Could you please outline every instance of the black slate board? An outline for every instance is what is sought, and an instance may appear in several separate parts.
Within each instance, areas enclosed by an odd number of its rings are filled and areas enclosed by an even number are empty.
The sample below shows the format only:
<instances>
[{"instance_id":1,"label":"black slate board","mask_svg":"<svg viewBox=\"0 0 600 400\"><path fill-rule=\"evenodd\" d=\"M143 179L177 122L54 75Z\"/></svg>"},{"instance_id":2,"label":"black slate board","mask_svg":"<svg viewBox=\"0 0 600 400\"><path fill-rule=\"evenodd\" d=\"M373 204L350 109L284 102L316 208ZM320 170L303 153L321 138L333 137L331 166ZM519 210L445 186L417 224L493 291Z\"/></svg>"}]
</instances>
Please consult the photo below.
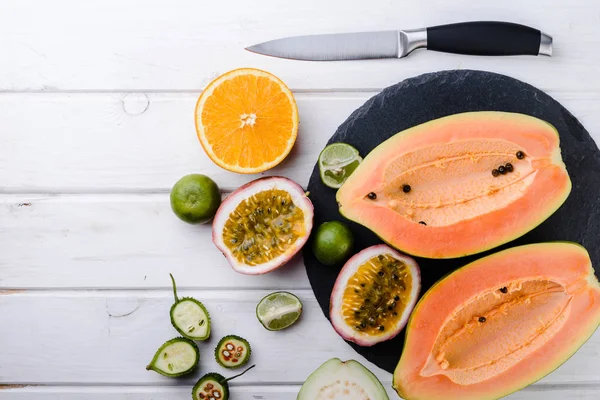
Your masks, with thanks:
<instances>
[{"instance_id":1,"label":"black slate board","mask_svg":"<svg viewBox=\"0 0 600 400\"><path fill-rule=\"evenodd\" d=\"M409 79L387 88L360 107L339 127L328 143L343 142L354 145L363 157L379 144L400 131L434 119L462 112L490 110L524 113L547 121L556 127L560 134L562 154L573 184L572 192L563 206L540 226L517 240L485 253L457 259L443 260L416 258L421 268L423 293L445 274L471 261L505 248L531 243L562 240L574 241L585 246L590 253L598 277L600 270L600 151L586 130L573 115L548 95L530 85L506 76L482 71L455 70L426 74ZM381 242L373 233L361 226L346 220L339 214L334 191L321 183L317 164L315 165L308 187L315 210L315 227L325 221L338 220L348 222L356 238L356 251ZM340 267L324 267L313 256L310 246L306 246L303 254L307 272L312 288L325 316L329 319L329 298ZM404 337L403 332L395 338L368 348L349 343L356 351L381 368L393 372L401 354Z\"/></svg>"}]
</instances>

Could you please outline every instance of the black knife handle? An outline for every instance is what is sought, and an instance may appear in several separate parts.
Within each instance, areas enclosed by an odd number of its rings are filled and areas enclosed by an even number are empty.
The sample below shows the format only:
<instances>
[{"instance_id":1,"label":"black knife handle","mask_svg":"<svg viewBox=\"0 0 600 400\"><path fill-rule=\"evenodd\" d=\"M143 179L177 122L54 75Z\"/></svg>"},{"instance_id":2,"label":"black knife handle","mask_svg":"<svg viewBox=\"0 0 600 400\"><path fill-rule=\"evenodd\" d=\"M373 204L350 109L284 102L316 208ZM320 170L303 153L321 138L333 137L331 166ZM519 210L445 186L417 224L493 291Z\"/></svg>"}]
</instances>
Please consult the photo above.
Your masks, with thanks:
<instances>
[{"instance_id":1,"label":"black knife handle","mask_svg":"<svg viewBox=\"0 0 600 400\"><path fill-rule=\"evenodd\" d=\"M545 41L550 40L550 50L552 38L536 29L526 26L512 23L480 21L482 22L468 22L437 26L427 28L427 49L436 51L460 54L490 56L519 55L534 55L543 54L550 55L543 49L542 42L543 35Z\"/></svg>"}]
</instances>

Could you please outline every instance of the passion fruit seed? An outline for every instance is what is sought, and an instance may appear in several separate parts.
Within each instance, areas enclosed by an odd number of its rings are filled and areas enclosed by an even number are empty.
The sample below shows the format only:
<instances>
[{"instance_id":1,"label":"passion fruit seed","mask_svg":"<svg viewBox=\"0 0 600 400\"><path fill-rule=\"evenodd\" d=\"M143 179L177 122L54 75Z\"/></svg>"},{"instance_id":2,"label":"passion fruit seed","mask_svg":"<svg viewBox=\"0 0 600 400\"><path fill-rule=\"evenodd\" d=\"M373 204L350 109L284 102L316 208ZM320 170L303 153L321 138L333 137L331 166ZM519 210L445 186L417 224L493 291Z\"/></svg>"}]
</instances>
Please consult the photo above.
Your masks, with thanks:
<instances>
[{"instance_id":1,"label":"passion fruit seed","mask_svg":"<svg viewBox=\"0 0 600 400\"><path fill-rule=\"evenodd\" d=\"M481 317L480 316L478 320L481 324L482 323L486 322L486 318L482 316Z\"/></svg>"},{"instance_id":2,"label":"passion fruit seed","mask_svg":"<svg viewBox=\"0 0 600 400\"><path fill-rule=\"evenodd\" d=\"M505 293L509 292L508 291L506 287L503 287L499 289L501 291L499 292Z\"/></svg>"},{"instance_id":3,"label":"passion fruit seed","mask_svg":"<svg viewBox=\"0 0 600 400\"><path fill-rule=\"evenodd\" d=\"M496 177L501 173L497 170L499 169L493 169L492 171L492 175L495 177Z\"/></svg>"},{"instance_id":4,"label":"passion fruit seed","mask_svg":"<svg viewBox=\"0 0 600 400\"><path fill-rule=\"evenodd\" d=\"M513 172L514 168L512 164L510 163L506 163L504 167L505 168L507 172Z\"/></svg>"},{"instance_id":5,"label":"passion fruit seed","mask_svg":"<svg viewBox=\"0 0 600 400\"><path fill-rule=\"evenodd\" d=\"M367 195L369 199L374 200L377 198L377 194L375 192L371 192Z\"/></svg>"},{"instance_id":6,"label":"passion fruit seed","mask_svg":"<svg viewBox=\"0 0 600 400\"><path fill-rule=\"evenodd\" d=\"M520 151L517 151L516 155L517 159L521 160L521 158L522 160L525 156L524 152Z\"/></svg>"},{"instance_id":7,"label":"passion fruit seed","mask_svg":"<svg viewBox=\"0 0 600 400\"><path fill-rule=\"evenodd\" d=\"M342 312L349 326L366 334L378 334L391 325L395 325L399 314L396 309L401 293L403 297L410 295L403 291L406 284L410 285L410 279L407 266L403 263L388 254L380 254L368 260L350 280L344 294L350 301L345 302Z\"/></svg>"},{"instance_id":8,"label":"passion fruit seed","mask_svg":"<svg viewBox=\"0 0 600 400\"><path fill-rule=\"evenodd\" d=\"M257 265L265 263L286 252L289 247L293 245L303 233L302 230L304 215L303 211L294 204L289 193L282 190L269 190L255 194L239 204L231 214L232 218L228 219L223 230L223 239L237 261L249 265Z\"/></svg>"},{"instance_id":9,"label":"passion fruit seed","mask_svg":"<svg viewBox=\"0 0 600 400\"><path fill-rule=\"evenodd\" d=\"M404 184L402 188L404 193L409 193L411 190L411 186L407 184Z\"/></svg>"},{"instance_id":10,"label":"passion fruit seed","mask_svg":"<svg viewBox=\"0 0 600 400\"><path fill-rule=\"evenodd\" d=\"M497 169L499 173L503 175L506 174L506 170L504 166L499 166Z\"/></svg>"}]
</instances>

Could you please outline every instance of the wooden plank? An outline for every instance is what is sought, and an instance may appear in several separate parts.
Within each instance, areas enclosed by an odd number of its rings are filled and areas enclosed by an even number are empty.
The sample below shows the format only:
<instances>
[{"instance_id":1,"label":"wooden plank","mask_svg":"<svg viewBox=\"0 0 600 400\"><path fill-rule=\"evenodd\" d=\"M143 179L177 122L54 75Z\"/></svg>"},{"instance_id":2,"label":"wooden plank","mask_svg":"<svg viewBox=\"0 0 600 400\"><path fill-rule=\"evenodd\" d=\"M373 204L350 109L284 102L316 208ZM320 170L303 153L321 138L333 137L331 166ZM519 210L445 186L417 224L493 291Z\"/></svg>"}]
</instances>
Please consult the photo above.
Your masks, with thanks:
<instances>
[{"instance_id":1,"label":"wooden plank","mask_svg":"<svg viewBox=\"0 0 600 400\"><path fill-rule=\"evenodd\" d=\"M311 291L295 291L304 303L304 314L298 324L284 332L267 332L255 318L255 304L265 295L266 291L187 291L181 295L195 295L205 303L213 320L212 339L207 343L200 343L201 355L200 370L187 379L173 380L145 371L144 367L160 344L177 335L169 322L168 312L172 302L171 293L162 291L100 291L28 292L0 296L0 341L3 345L0 351L0 382L6 384L101 385L131 385L190 386L200 374L213 370L228 374L214 363L212 352L217 340L225 334L239 334L248 339L253 347L252 363L258 365L254 371L239 378L236 384L271 385L300 385L312 371L328 358L356 359L362 362L389 386L391 375L376 368L354 352L333 330L322 314ZM540 382L544 384L557 384L598 382L600 335L599 331L565 364Z\"/></svg>"},{"instance_id":2,"label":"wooden plank","mask_svg":"<svg viewBox=\"0 0 600 400\"><path fill-rule=\"evenodd\" d=\"M232 173L217 167L205 154L197 140L194 126L193 113L196 95L159 93L128 95L124 93L108 94L0 94L0 118L3 122L2 141L0 149L0 192L81 192L100 193L110 191L132 192L141 191L168 191L181 176L193 172L209 174L224 190L231 190L257 177ZM319 94L302 93L297 95L301 121L298 141L290 156L279 166L264 175L285 175L306 186L321 148L349 114L375 93ZM600 139L600 93L551 93L575 114L596 138Z\"/></svg>"},{"instance_id":3,"label":"wooden plank","mask_svg":"<svg viewBox=\"0 0 600 400\"><path fill-rule=\"evenodd\" d=\"M168 288L170 284L169 273L173 273L181 287L210 288L270 288L277 289L310 288L301 259L297 258L281 269L263 276L248 276L234 272L222 255L212 243L210 225L189 225L177 219L170 209L169 196L164 193L143 195L108 195L6 196L0 198L0 289L23 288Z\"/></svg>"},{"instance_id":4,"label":"wooden plank","mask_svg":"<svg viewBox=\"0 0 600 400\"><path fill-rule=\"evenodd\" d=\"M39 387L31 386L23 388L7 389L0 392L4 400L37 400L42 397L46 400L146 400L181 400L189 398L190 387L183 385L179 387L160 387L102 386L98 387L80 386ZM508 400L538 400L542 398L546 400L562 400L566 398L584 400L597 400L600 395L600 387L596 385L588 385L584 386L572 385L553 386L536 384L504 398ZM258 386L237 386L233 383L230 388L231 398L237 400L296 400L296 396L301 386L296 385ZM391 388L386 387L391 400L399 398Z\"/></svg>"},{"instance_id":5,"label":"wooden plank","mask_svg":"<svg viewBox=\"0 0 600 400\"><path fill-rule=\"evenodd\" d=\"M530 80L535 85L552 90L569 90L579 87L589 90L600 90L596 67L600 62L600 53L589 50L600 46L600 38L597 34L597 2L593 0L506 0L502 2L459 0L428 0L398 3L385 0L362 2L308 0L282 7L278 0L253 1L237 7L228 2L202 2L187 0L147 0L141 8L138 1L107 0L95 2L64 0L45 2L30 0L15 2L0 12L0 45L6 55L1 62L0 91L109 90L199 90L218 74L237 67L251 66L273 71L295 89L315 89L381 88L404 78L427 71L460 68L491 70ZM296 62L255 55L245 51L244 47L267 40L290 35L425 27L438 24L472 20L506 20L531 25L555 36L555 57L551 59L539 57L517 57L493 58L444 55L421 51L405 60L383 60L337 63Z\"/></svg>"},{"instance_id":6,"label":"wooden plank","mask_svg":"<svg viewBox=\"0 0 600 400\"><path fill-rule=\"evenodd\" d=\"M0 190L9 191L67 192L72 191L100 192L104 190L139 191L167 191L183 175L194 172L211 175L224 190L233 189L261 175L242 175L226 171L217 166L207 157L197 139L194 124L194 108L197 96L190 94L116 94L51 94L45 95L23 94L0 94L0 118L4 126L0 151ZM372 93L324 95L299 94L297 98L301 115L299 138L289 157L279 166L262 175L283 175L306 184L321 149L335 130L353 110L362 104Z\"/></svg>"}]
</instances>

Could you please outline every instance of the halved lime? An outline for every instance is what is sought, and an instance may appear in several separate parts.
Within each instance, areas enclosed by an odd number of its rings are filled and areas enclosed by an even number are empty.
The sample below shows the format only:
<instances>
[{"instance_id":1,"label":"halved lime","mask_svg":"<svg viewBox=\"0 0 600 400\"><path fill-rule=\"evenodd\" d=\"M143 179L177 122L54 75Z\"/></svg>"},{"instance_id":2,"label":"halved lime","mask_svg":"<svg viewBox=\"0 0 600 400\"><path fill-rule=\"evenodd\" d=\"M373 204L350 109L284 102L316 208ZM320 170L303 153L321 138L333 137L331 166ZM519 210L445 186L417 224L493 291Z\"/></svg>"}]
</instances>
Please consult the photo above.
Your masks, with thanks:
<instances>
[{"instance_id":1,"label":"halved lime","mask_svg":"<svg viewBox=\"0 0 600 400\"><path fill-rule=\"evenodd\" d=\"M288 292L273 292L265 297L257 304L256 313L257 317L261 323L267 330L274 331L282 330L294 324L298 319L302 312L302 304L298 297Z\"/></svg>"},{"instance_id":2,"label":"halved lime","mask_svg":"<svg viewBox=\"0 0 600 400\"><path fill-rule=\"evenodd\" d=\"M318 159L321 180L328 187L336 189L340 188L345 181L359 165L362 160L357 149L348 144L339 142L331 144L324 148L320 154Z\"/></svg>"}]
</instances>

